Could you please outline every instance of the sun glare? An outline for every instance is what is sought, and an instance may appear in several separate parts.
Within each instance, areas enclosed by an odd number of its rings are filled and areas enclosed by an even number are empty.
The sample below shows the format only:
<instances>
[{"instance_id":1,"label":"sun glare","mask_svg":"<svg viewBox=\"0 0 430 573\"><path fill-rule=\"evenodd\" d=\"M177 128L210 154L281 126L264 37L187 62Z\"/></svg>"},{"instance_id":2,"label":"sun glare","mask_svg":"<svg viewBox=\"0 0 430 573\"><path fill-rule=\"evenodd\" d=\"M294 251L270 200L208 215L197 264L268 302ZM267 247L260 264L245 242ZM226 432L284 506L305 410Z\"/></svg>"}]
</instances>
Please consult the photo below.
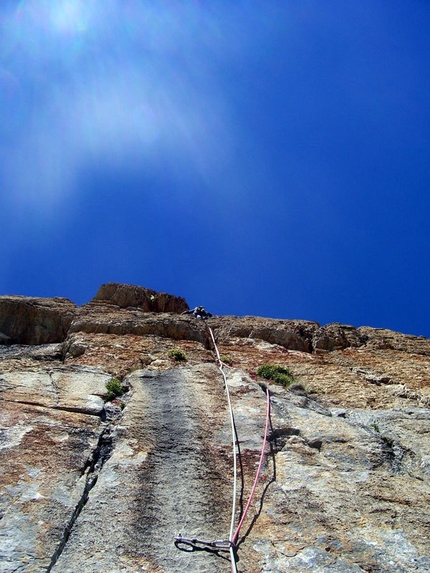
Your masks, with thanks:
<instances>
[{"instance_id":1,"label":"sun glare","mask_svg":"<svg viewBox=\"0 0 430 573\"><path fill-rule=\"evenodd\" d=\"M32 214L37 209L44 212L46 203L58 209L63 199L79 193L82 174L101 165L126 172L169 173L172 179L183 180L198 175L210 183L229 160L231 136L225 103L210 72L212 61L210 57L219 42L218 34L208 36L209 24L205 24L201 10L189 8L190 26L182 11L173 5L151 1L123 3L119 0L23 0L10 18L4 52L9 55L3 70L0 66L0 80L12 91L32 95L22 100L21 108L9 97L9 105L13 112L8 120L14 140L14 152L7 152L5 174L9 187L15 189L9 201L22 211L27 205ZM212 37L215 48L207 48Z\"/></svg>"},{"instance_id":2,"label":"sun glare","mask_svg":"<svg viewBox=\"0 0 430 573\"><path fill-rule=\"evenodd\" d=\"M81 0L62 0L64 1L50 2L50 19L53 29L66 34L82 33L86 31L88 28L90 17L90 12L91 2L84 2Z\"/></svg>"}]
</instances>

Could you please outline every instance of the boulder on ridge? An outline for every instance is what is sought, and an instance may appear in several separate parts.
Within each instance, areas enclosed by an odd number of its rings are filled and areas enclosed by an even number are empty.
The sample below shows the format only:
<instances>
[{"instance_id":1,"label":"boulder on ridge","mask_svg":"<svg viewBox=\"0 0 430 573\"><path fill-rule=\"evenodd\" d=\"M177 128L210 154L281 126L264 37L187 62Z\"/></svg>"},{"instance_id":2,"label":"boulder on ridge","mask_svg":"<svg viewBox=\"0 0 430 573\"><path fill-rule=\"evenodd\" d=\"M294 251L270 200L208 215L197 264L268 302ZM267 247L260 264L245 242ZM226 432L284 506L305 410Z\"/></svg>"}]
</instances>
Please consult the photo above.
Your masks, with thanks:
<instances>
[{"instance_id":1,"label":"boulder on ridge","mask_svg":"<svg viewBox=\"0 0 430 573\"><path fill-rule=\"evenodd\" d=\"M110 282L102 285L91 302L97 302L102 301L119 306L120 308L137 307L145 311L160 312L171 312L180 313L190 308L184 298L169 294L145 288L140 286Z\"/></svg>"}]
</instances>

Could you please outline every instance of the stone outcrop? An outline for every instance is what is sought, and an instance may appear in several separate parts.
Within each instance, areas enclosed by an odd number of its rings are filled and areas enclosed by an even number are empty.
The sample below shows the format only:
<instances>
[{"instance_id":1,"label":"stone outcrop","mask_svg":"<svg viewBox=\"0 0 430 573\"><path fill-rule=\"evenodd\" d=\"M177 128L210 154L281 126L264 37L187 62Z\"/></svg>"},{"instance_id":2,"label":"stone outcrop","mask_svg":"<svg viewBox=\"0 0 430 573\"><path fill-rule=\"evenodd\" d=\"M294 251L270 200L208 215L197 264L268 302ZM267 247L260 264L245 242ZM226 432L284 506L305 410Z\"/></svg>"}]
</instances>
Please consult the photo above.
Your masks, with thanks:
<instances>
[{"instance_id":1,"label":"stone outcrop","mask_svg":"<svg viewBox=\"0 0 430 573\"><path fill-rule=\"evenodd\" d=\"M42 368L35 370L22 370L0 373L0 389L4 400L40 406L52 409L61 409L96 415L100 415L104 407L104 398L106 394L106 384L112 377L96 368L75 366L52 366L46 369Z\"/></svg>"},{"instance_id":2,"label":"stone outcrop","mask_svg":"<svg viewBox=\"0 0 430 573\"><path fill-rule=\"evenodd\" d=\"M357 327L335 323L322 326L316 322L300 320L284 320L255 317L234 317L224 316L211 318L211 325L221 340L228 338L244 338L259 339L285 348L289 350L297 350L303 352L312 352L341 350L349 348L370 347L377 349L399 350L417 354L430 355L430 341L424 337L413 336L395 332L385 329L379 329L368 327Z\"/></svg>"},{"instance_id":3,"label":"stone outcrop","mask_svg":"<svg viewBox=\"0 0 430 573\"><path fill-rule=\"evenodd\" d=\"M45 344L55 342L60 342L64 340L77 309L76 305L68 299L59 297L50 299L33 297L15 296L0 296L0 344Z\"/></svg>"},{"instance_id":4,"label":"stone outcrop","mask_svg":"<svg viewBox=\"0 0 430 573\"><path fill-rule=\"evenodd\" d=\"M121 284L112 282L102 285L92 301L101 301L116 305L122 308L136 307L147 312L168 312L181 313L189 308L184 298L180 297L134 285Z\"/></svg>"},{"instance_id":5,"label":"stone outcrop","mask_svg":"<svg viewBox=\"0 0 430 573\"><path fill-rule=\"evenodd\" d=\"M3 348L1 368L6 360L12 367L0 373L0 390L2 401L0 412L1 437L0 510L2 518L0 522L0 559L2 571L46 571L50 567L53 557L66 538L80 507L84 503L95 476L95 466L100 458L100 449L108 429L100 423L105 404L103 398L106 394L105 382L112 377L99 369L84 367L52 366L52 361L44 362L38 359L36 369L28 356L29 370L23 364L20 369L15 366L26 359L17 346ZM58 356L56 344L44 349L44 356Z\"/></svg>"},{"instance_id":6,"label":"stone outcrop","mask_svg":"<svg viewBox=\"0 0 430 573\"><path fill-rule=\"evenodd\" d=\"M0 515L0 560L2 572L91 573L102 570L118 573L142 571L161 573L231 571L227 553L207 550L183 551L191 547L175 544L175 535L211 541L228 538L231 518L233 457L227 399L205 322L173 312L144 310L144 304L121 305L103 298L79 308L63 304L70 323L60 338L48 344L20 343L0 346ZM249 317L215 317L209 320L223 359L232 402L240 451L236 525L250 492L260 454L265 418L265 388L269 389L271 400L270 432L262 470L251 509L241 529L237 551L239 573L288 572L337 573L423 573L430 570L430 340L379 329ZM296 382L288 389L256 376L261 364L281 364L291 369ZM108 403L106 384L113 377L121 378L123 394ZM187 360L177 363L168 351L182 349ZM23 324L15 326L22 333L31 327ZM41 305L54 305L54 299L45 299Z\"/></svg>"},{"instance_id":7,"label":"stone outcrop","mask_svg":"<svg viewBox=\"0 0 430 573\"><path fill-rule=\"evenodd\" d=\"M282 320L254 317L215 317L211 322L212 327L221 340L234 337L244 338L259 339L264 340L272 344L280 345L287 349L311 352L314 333L320 328L319 324L315 322L295 320Z\"/></svg>"},{"instance_id":8,"label":"stone outcrop","mask_svg":"<svg viewBox=\"0 0 430 573\"><path fill-rule=\"evenodd\" d=\"M151 335L178 340L196 340L203 343L208 338L204 323L188 317L172 313L159 313L145 312L139 309L123 309L105 305L91 303L82 307L69 329L69 334L80 332L90 334L107 334L144 336Z\"/></svg>"},{"instance_id":9,"label":"stone outcrop","mask_svg":"<svg viewBox=\"0 0 430 573\"><path fill-rule=\"evenodd\" d=\"M312 344L312 349L316 351L321 350L329 351L346 349L350 347L357 348L365 345L368 339L367 335L359 329L352 326L334 323L319 328L313 333Z\"/></svg>"},{"instance_id":10,"label":"stone outcrop","mask_svg":"<svg viewBox=\"0 0 430 573\"><path fill-rule=\"evenodd\" d=\"M426 521L429 516L429 477L428 448L419 446L419 434L428 433L429 411L417 408L388 411L337 410L328 408L325 413L309 407L309 402L292 400L290 395L273 389L272 406L278 435L285 435L273 460L276 482L268 490L261 517L252 533L254 540L253 549L260 553L260 571L324 572L329 571L355 572L366 571L428 571L430 566ZM272 532L265 539L264 530Z\"/></svg>"}]
</instances>

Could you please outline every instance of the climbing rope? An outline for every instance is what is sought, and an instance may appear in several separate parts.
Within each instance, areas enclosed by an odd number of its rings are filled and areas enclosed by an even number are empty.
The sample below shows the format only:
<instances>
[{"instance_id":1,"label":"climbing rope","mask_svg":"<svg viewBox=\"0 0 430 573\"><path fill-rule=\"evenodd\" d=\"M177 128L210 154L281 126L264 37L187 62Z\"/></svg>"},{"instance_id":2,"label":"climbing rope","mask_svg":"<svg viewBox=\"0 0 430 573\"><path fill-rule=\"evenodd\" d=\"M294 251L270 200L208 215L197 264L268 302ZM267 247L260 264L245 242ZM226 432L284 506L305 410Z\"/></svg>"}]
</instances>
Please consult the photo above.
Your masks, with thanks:
<instances>
[{"instance_id":1,"label":"climbing rope","mask_svg":"<svg viewBox=\"0 0 430 573\"><path fill-rule=\"evenodd\" d=\"M223 377L224 383L228 404L231 428L233 449L233 494L231 519L229 539L231 543L229 550L232 569L232 573L237 573L236 562L236 558L234 552L234 546L233 542L234 528L236 510L237 488L237 463L236 432L234 420L234 417L226 375L223 368L223 362L222 362L212 329L205 323L210 334L217 358L219 369Z\"/></svg>"},{"instance_id":2,"label":"climbing rope","mask_svg":"<svg viewBox=\"0 0 430 573\"><path fill-rule=\"evenodd\" d=\"M242 516L238 525L232 537L231 538L231 542L235 545L237 541L239 534L241 528L245 519L254 496L255 490L259 479L264 458L264 454L267 441L268 431L270 419L270 396L268 388L266 386L266 405L267 403L266 412L266 416L265 429L262 448L260 454L260 458L254 482L250 493L249 498Z\"/></svg>"},{"instance_id":3,"label":"climbing rope","mask_svg":"<svg viewBox=\"0 0 430 573\"><path fill-rule=\"evenodd\" d=\"M232 572L236 573L236 561L234 553L234 549L237 543L239 536L240 530L244 522L253 499L260 475L265 453L270 419L270 393L266 386L266 415L264 436L257 470L253 485L246 505L236 530L234 530L234 525L236 509L237 487L237 466L236 443L236 431L234 421L233 408L232 410L230 395L226 377L223 367L224 365L221 359L212 329L206 324L212 340L220 370L223 376L228 402L232 431L233 452L234 466L234 479L232 512L230 534L229 538L231 545L230 552L231 550Z\"/></svg>"},{"instance_id":4,"label":"climbing rope","mask_svg":"<svg viewBox=\"0 0 430 573\"><path fill-rule=\"evenodd\" d=\"M266 416L264 436L258 467L252 488L246 505L238 525L234 530L236 511L237 489L237 436L232 405L226 375L224 371L224 365L219 352L212 329L205 322L205 325L210 335L218 363L218 367L222 375L227 398L231 430L233 450L233 486L232 507L229 540L206 541L184 538L179 534L175 539L175 545L184 551L208 550L216 552L221 551L228 551L230 555L232 573L237 573L235 549L236 549L240 531L252 502L259 479L264 458L270 419L270 396L268 388L266 386Z\"/></svg>"}]
</instances>

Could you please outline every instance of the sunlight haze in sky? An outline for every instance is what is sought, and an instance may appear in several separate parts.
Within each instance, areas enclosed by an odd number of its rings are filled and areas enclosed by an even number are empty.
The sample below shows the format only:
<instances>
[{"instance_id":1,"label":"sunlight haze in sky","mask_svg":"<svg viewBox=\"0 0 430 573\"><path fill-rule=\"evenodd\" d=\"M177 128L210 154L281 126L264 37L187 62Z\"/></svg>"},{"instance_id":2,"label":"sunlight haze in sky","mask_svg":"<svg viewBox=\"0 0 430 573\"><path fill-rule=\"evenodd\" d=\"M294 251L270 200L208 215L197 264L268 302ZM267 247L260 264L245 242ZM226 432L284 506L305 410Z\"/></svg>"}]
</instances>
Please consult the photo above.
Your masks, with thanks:
<instances>
[{"instance_id":1,"label":"sunlight haze in sky","mask_svg":"<svg viewBox=\"0 0 430 573\"><path fill-rule=\"evenodd\" d=\"M112 281L136 284L185 297L191 306L204 305L213 314L244 314L376 326L430 337L429 313L430 103L430 4L423 0L374 0L321 2L317 0L242 1L44 0L8 0L0 4L0 264L0 293L34 296L67 296L79 305L92 299L101 283Z\"/></svg>"}]
</instances>

